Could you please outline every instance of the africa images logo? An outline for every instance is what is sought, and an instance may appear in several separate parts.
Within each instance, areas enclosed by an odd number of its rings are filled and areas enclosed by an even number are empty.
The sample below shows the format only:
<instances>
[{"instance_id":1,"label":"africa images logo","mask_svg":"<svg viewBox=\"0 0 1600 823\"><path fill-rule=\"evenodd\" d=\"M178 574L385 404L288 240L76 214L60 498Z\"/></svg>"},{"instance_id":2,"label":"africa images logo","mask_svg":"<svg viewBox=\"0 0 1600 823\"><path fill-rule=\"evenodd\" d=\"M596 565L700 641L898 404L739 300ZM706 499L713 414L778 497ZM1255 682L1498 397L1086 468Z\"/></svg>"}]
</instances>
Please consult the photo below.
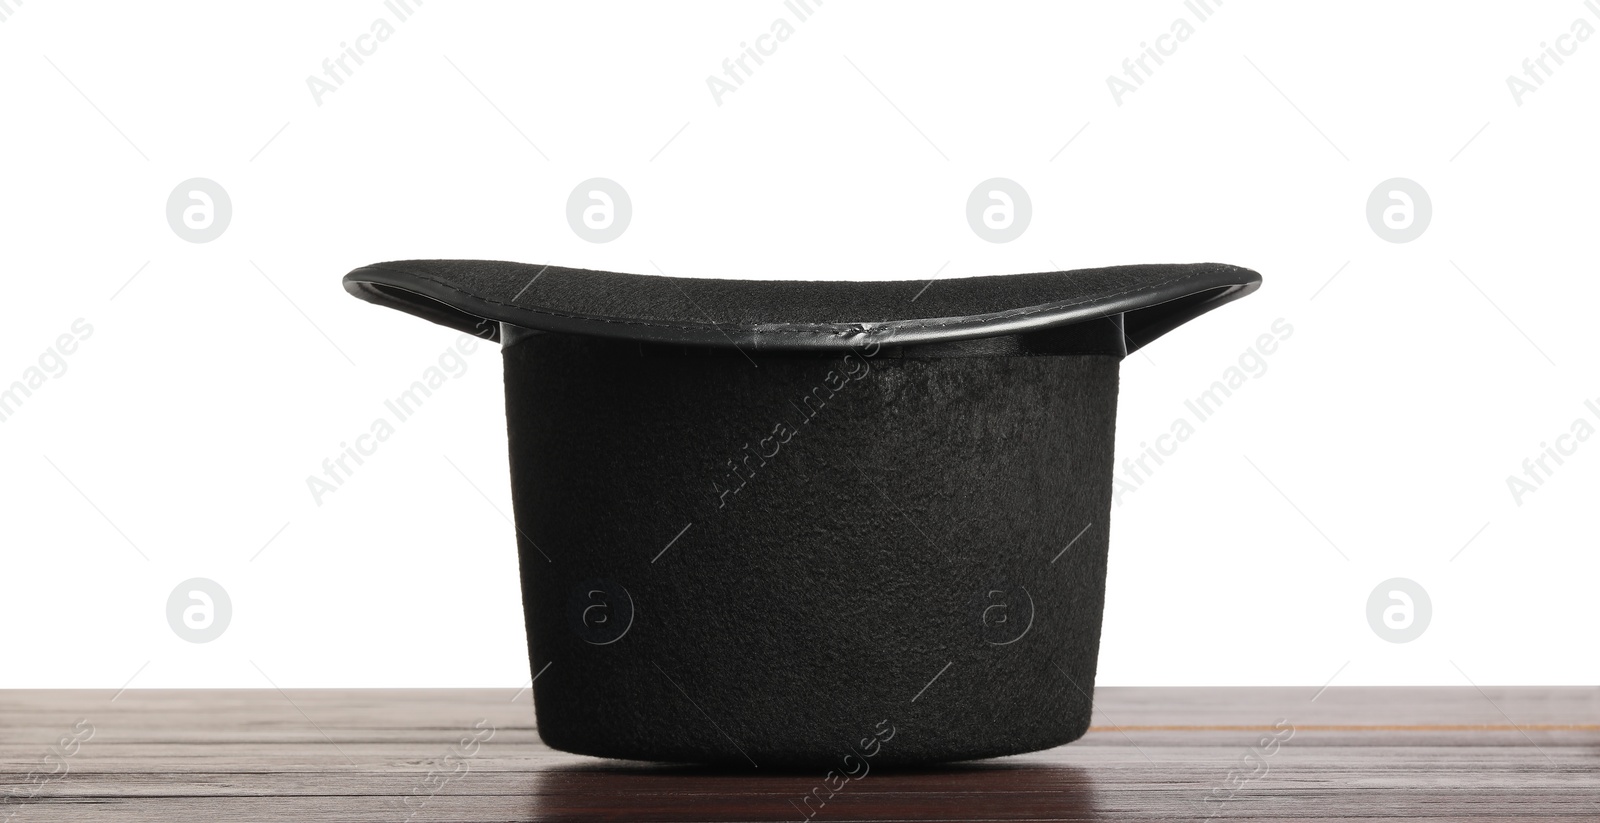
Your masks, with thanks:
<instances>
[{"instance_id":1,"label":"africa images logo","mask_svg":"<svg viewBox=\"0 0 1600 823\"><path fill-rule=\"evenodd\" d=\"M1554 42L1543 41L1539 44L1540 50L1536 57L1526 58L1521 62L1522 77L1512 74L1507 76L1506 83L1515 103L1519 107L1524 105L1526 96L1533 93L1543 86L1568 59L1576 54L1579 46L1590 39L1596 33L1596 26L1588 18L1580 16L1571 22L1567 31L1553 38ZM1595 19L1600 20L1600 0L1585 0L1583 6Z\"/></svg>"}]
</instances>

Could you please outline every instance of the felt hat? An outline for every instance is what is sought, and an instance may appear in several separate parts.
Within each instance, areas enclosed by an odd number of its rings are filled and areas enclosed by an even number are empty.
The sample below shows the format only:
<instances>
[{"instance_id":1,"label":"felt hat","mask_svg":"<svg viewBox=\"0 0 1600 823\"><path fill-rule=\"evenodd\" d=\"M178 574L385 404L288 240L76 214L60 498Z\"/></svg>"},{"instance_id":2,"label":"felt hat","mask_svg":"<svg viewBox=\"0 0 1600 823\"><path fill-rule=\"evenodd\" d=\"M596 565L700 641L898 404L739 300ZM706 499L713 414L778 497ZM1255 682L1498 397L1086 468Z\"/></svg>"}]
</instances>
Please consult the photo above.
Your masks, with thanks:
<instances>
[{"instance_id":1,"label":"felt hat","mask_svg":"<svg viewBox=\"0 0 1600 823\"><path fill-rule=\"evenodd\" d=\"M1119 361L1186 321L1258 288L1259 274L1226 264L1148 265L941 280L862 282L721 280L627 274L503 262L427 260L360 267L343 279L350 294L502 343L511 483L538 732L555 749L606 757L755 766L855 768L988 757L1049 748L1079 738L1089 726L1104 599Z\"/></svg>"}]
</instances>

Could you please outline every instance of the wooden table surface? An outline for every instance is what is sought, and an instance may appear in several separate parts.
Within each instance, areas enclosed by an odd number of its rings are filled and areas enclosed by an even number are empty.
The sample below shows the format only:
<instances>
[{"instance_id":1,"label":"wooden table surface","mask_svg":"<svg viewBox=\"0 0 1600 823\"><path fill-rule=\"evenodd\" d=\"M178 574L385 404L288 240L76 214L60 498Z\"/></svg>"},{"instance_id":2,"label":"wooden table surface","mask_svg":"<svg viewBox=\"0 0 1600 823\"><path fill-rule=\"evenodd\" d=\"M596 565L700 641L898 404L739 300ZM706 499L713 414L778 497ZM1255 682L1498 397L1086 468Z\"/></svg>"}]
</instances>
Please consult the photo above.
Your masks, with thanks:
<instances>
[{"instance_id":1,"label":"wooden table surface","mask_svg":"<svg viewBox=\"0 0 1600 823\"><path fill-rule=\"evenodd\" d=\"M537 740L528 693L508 690L128 691L0 691L0 821L238 821L805 820L801 800L822 782L825 771L774 773L605 761L551 751ZM816 821L1297 819L1520 820L1600 820L1600 688L1462 688L1099 689L1094 728L1082 741L1039 754L908 771L875 770L847 784L809 818Z\"/></svg>"}]
</instances>

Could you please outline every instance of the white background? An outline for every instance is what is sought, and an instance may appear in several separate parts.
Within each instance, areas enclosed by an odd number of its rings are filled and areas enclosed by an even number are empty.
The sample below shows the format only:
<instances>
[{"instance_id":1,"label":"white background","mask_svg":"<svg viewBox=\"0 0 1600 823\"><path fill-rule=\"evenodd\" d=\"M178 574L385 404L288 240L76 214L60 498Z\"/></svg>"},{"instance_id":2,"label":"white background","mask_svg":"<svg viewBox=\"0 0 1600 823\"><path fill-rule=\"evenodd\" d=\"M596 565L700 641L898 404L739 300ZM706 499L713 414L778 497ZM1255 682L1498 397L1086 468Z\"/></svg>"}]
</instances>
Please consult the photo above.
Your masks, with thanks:
<instances>
[{"instance_id":1,"label":"white background","mask_svg":"<svg viewBox=\"0 0 1600 823\"><path fill-rule=\"evenodd\" d=\"M305 82L388 10L381 3L9 3L0 31L0 386L17 379L80 317L94 332L0 429L0 622L8 631L0 687L520 686L528 678L511 527L498 356L489 344L319 507L305 484L454 341L456 333L349 298L338 277L362 263L418 257L496 258L678 276L909 280L1145 262L1224 261L1260 270L1263 290L1178 330L1123 366L1118 459L1135 456L1281 317L1293 336L1115 512L1100 684L1582 684L1600 681L1595 514L1600 442L1587 442L1518 506L1505 482L1600 398L1595 327L1598 36L1585 42L1519 107L1505 80L1588 11L1580 2L1295 4L1229 0L1118 106L1105 81L1188 10L1180 3L931 5L827 1L719 107L705 81L788 10L779 2L632 5L427 2L318 106ZM965 224L965 200L978 181L999 176L1025 185L1035 207L1030 229L1010 244L984 243ZM633 197L634 221L618 241L591 245L567 227L564 202L577 182L599 176L619 181ZM167 594L189 577L213 578L230 592L234 617L219 640L188 644L165 621ZM1367 595L1389 577L1414 579L1432 595L1433 621L1416 642L1386 643L1367 625ZM207 245L181 240L165 221L167 195L192 176L217 180L233 199L231 226ZM1417 241L1389 244L1367 225L1367 195L1392 176L1414 179L1432 195L1433 221Z\"/></svg>"}]
</instances>

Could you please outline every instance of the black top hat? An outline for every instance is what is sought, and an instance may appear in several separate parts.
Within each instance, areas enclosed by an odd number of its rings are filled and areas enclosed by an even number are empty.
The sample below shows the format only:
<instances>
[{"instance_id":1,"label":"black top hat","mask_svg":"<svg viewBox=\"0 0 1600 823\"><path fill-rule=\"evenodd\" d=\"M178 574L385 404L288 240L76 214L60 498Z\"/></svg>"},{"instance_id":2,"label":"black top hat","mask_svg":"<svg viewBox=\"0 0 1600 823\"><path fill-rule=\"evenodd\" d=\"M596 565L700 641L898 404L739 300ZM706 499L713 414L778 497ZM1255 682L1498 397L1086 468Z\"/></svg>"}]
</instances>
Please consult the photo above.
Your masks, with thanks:
<instances>
[{"instance_id":1,"label":"black top hat","mask_svg":"<svg viewBox=\"0 0 1600 823\"><path fill-rule=\"evenodd\" d=\"M503 343L513 498L538 730L555 749L609 757L772 766L913 763L1015 754L1071 742L1088 728L1104 597L1118 365L1123 356L1192 318L1257 289L1259 274L1226 264L1149 265L919 282L786 282L673 278L485 261L407 261L364 266L343 279L352 295Z\"/></svg>"}]
</instances>

